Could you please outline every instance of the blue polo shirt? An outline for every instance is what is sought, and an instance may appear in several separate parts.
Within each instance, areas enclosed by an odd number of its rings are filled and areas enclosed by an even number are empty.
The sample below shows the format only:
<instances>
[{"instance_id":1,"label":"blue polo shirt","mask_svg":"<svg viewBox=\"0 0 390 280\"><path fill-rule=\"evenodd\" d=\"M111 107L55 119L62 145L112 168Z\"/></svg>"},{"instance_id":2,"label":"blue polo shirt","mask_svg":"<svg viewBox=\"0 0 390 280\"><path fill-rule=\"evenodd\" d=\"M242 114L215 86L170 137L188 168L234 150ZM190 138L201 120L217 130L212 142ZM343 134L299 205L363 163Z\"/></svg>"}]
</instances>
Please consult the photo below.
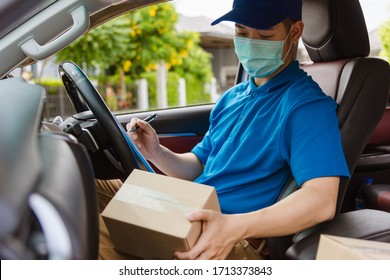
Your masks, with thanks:
<instances>
[{"instance_id":1,"label":"blue polo shirt","mask_svg":"<svg viewBox=\"0 0 390 280\"><path fill-rule=\"evenodd\" d=\"M317 84L300 68L299 62L295 61L263 86L257 87L253 78L230 89L222 96L213 109L210 116L210 127L203 140L192 151L204 165L204 173L194 181L215 187L223 213L244 213L260 209L274 204L288 180L294 176L299 186L308 180L319 177L332 176L350 176L344 157L336 113L337 105L333 99L325 95Z\"/></svg>"}]
</instances>

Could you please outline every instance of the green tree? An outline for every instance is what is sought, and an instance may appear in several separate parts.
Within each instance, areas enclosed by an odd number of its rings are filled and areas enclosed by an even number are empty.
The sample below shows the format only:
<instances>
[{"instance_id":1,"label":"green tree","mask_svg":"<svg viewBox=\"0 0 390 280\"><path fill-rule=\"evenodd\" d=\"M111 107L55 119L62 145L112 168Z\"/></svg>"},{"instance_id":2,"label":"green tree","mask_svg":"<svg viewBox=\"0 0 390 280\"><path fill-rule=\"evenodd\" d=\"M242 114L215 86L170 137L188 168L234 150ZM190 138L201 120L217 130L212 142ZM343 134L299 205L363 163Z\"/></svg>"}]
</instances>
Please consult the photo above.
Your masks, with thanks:
<instances>
[{"instance_id":1,"label":"green tree","mask_svg":"<svg viewBox=\"0 0 390 280\"><path fill-rule=\"evenodd\" d=\"M212 56L199 47L199 33L186 31L178 32L175 28L178 18L174 7L168 3L162 3L126 14L99 27L86 34L74 43L56 55L57 60L71 60L87 69L96 69L109 70L110 74L118 74L121 69L134 78L140 77L143 73L154 71L161 60L165 61L168 69L180 73L192 72L201 80L209 80L212 74L210 61Z\"/></svg>"},{"instance_id":2,"label":"green tree","mask_svg":"<svg viewBox=\"0 0 390 280\"><path fill-rule=\"evenodd\" d=\"M91 74L91 70L99 69L103 71L99 78L100 83L109 84L112 76L117 77L123 92L129 76L133 80L143 77L147 77L151 88L155 79L151 77L162 60L170 72L174 72L189 81L187 87L188 100L192 102L208 101L209 96L205 93L204 84L212 78L211 55L202 49L199 45L200 38L198 33L188 31L178 32L175 27L178 20L178 16L174 6L168 3L161 4L150 6L143 9L128 13L93 30L62 51L57 56L58 61L68 59L80 65ZM174 105L176 98L169 92L169 104ZM172 79L177 80L177 75L169 75ZM155 92L155 89L150 88L150 92ZM150 103L154 105L153 99Z\"/></svg>"},{"instance_id":3,"label":"green tree","mask_svg":"<svg viewBox=\"0 0 390 280\"><path fill-rule=\"evenodd\" d=\"M94 70L98 68L104 70L108 69L111 65L115 65L122 62L128 49L129 40L128 35L130 31L130 28L124 19L120 18L109 22L85 34L69 46L58 53L56 57L57 62L64 60L70 60L81 66L87 70Z\"/></svg>"},{"instance_id":4,"label":"green tree","mask_svg":"<svg viewBox=\"0 0 390 280\"><path fill-rule=\"evenodd\" d=\"M380 38L382 43L383 49L383 55L388 59L386 60L390 61L390 20L389 20L385 22L380 29Z\"/></svg>"},{"instance_id":5,"label":"green tree","mask_svg":"<svg viewBox=\"0 0 390 280\"><path fill-rule=\"evenodd\" d=\"M210 62L211 60L211 55L203 50L199 45L200 38L198 33L187 31L178 32L175 28L178 18L178 16L173 6L167 3L163 3L126 15L129 19L131 28L130 35L131 38L129 59L124 63L126 72L136 77L145 72L156 71L158 63L162 60L166 62L168 70L182 74L190 72L197 76L200 80L205 81L210 79L212 74Z\"/></svg>"}]
</instances>

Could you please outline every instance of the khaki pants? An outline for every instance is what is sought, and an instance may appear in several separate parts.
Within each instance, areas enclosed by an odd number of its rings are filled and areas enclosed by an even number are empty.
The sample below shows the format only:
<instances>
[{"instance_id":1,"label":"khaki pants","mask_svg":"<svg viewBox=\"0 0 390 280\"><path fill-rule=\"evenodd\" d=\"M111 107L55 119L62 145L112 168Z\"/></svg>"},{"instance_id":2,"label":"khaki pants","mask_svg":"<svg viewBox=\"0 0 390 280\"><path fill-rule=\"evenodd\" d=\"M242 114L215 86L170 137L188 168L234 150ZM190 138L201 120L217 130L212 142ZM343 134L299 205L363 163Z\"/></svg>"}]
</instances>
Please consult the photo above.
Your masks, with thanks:
<instances>
[{"instance_id":1,"label":"khaki pants","mask_svg":"<svg viewBox=\"0 0 390 280\"><path fill-rule=\"evenodd\" d=\"M101 216L99 214L100 232L99 259L116 260L127 260L131 259L135 260L140 258L131 255L122 253L116 250L105 224ZM101 213L112 198L122 185L122 182L119 180L112 180L106 181L100 180L96 180L96 184L98 197L98 202L99 212ZM259 260L264 258L257 253L253 247L245 240L240 240L242 241L237 242L230 253L227 258L229 260Z\"/></svg>"}]
</instances>

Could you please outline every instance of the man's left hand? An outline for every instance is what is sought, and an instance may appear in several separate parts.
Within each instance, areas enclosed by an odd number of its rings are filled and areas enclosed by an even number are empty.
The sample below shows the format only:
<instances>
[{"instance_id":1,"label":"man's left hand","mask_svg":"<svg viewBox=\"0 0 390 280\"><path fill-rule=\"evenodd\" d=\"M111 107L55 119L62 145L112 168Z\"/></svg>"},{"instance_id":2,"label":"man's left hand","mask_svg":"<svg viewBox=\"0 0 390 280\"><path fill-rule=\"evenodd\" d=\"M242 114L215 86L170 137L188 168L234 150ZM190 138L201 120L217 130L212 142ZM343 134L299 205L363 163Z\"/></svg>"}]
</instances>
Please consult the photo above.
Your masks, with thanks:
<instances>
[{"instance_id":1,"label":"man's left hand","mask_svg":"<svg viewBox=\"0 0 390 280\"><path fill-rule=\"evenodd\" d=\"M187 218L190 222L201 221L203 222L201 235L193 248L186 252L175 252L175 258L187 260L198 260L225 259L228 255L237 241L234 232L233 215L224 215L216 211L208 210L201 210L190 214Z\"/></svg>"}]
</instances>

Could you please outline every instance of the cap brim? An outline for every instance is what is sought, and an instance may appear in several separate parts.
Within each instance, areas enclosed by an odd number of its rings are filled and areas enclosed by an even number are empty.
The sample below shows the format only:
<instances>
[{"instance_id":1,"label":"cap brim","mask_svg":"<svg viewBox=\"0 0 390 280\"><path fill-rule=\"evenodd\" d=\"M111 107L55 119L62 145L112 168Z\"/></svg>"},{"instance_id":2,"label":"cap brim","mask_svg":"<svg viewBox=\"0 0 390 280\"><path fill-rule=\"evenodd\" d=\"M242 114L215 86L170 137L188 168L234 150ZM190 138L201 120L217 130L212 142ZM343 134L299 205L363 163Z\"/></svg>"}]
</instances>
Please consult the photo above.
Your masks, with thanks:
<instances>
[{"instance_id":1,"label":"cap brim","mask_svg":"<svg viewBox=\"0 0 390 280\"><path fill-rule=\"evenodd\" d=\"M272 12L270 12L264 9L250 9L246 7L242 7L237 9L232 10L219 18L212 22L211 25L215 25L223 21L229 21L244 25L256 29L269 29L282 21L286 18L284 15L277 14Z\"/></svg>"}]
</instances>

